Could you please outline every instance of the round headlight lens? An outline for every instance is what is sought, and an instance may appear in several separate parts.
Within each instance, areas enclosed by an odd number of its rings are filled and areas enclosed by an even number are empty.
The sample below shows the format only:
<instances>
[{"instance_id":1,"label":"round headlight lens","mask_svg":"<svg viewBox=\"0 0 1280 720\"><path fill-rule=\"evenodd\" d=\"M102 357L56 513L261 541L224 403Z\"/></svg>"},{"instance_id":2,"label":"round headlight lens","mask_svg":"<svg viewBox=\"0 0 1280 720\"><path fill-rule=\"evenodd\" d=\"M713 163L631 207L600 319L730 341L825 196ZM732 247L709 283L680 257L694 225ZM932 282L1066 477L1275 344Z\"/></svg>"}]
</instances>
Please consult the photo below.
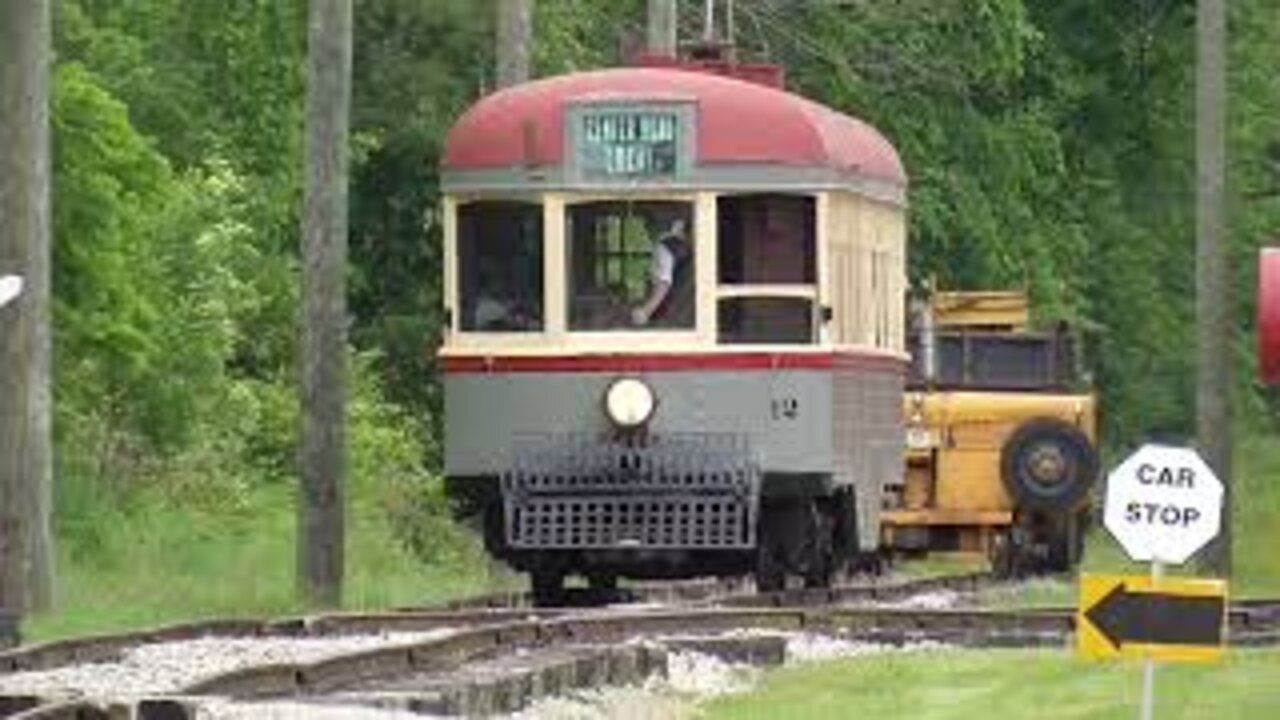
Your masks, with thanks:
<instances>
[{"instance_id":1,"label":"round headlight lens","mask_svg":"<svg viewBox=\"0 0 1280 720\"><path fill-rule=\"evenodd\" d=\"M636 378L620 378L611 384L605 393L605 410L610 420L619 427L629 429L640 427L650 420L656 406L656 398L648 385Z\"/></svg>"}]
</instances>

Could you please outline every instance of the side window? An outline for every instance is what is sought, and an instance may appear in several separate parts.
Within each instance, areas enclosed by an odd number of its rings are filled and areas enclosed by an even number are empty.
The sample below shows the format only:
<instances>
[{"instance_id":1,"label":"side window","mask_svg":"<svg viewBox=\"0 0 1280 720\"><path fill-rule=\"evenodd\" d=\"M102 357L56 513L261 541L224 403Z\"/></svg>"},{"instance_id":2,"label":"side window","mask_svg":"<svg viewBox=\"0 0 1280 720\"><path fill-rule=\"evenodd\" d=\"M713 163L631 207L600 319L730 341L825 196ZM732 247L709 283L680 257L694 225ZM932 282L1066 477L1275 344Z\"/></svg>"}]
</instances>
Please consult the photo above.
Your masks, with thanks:
<instances>
[{"instance_id":1,"label":"side window","mask_svg":"<svg viewBox=\"0 0 1280 720\"><path fill-rule=\"evenodd\" d=\"M723 196L719 201L718 282L723 285L762 284L794 284L812 285L816 283L816 259L815 202L811 196L763 195Z\"/></svg>"},{"instance_id":2,"label":"side window","mask_svg":"<svg viewBox=\"0 0 1280 720\"><path fill-rule=\"evenodd\" d=\"M543 328L543 251L542 208L540 204L506 201L477 201L458 207L457 234L460 327L463 331L536 332Z\"/></svg>"},{"instance_id":3,"label":"side window","mask_svg":"<svg viewBox=\"0 0 1280 720\"><path fill-rule=\"evenodd\" d=\"M775 194L722 196L718 202L718 310L719 342L723 344L813 344L818 337L814 311L817 291L815 201L812 197Z\"/></svg>"},{"instance_id":4,"label":"side window","mask_svg":"<svg viewBox=\"0 0 1280 720\"><path fill-rule=\"evenodd\" d=\"M568 248L568 318L571 331L658 328L693 329L695 320L693 212L689 202L609 202L578 203L566 209Z\"/></svg>"},{"instance_id":5,"label":"side window","mask_svg":"<svg viewBox=\"0 0 1280 720\"><path fill-rule=\"evenodd\" d=\"M720 344L810 344L814 342L815 328L811 300L802 298L774 297L733 297L720 300L718 309L719 339Z\"/></svg>"}]
</instances>

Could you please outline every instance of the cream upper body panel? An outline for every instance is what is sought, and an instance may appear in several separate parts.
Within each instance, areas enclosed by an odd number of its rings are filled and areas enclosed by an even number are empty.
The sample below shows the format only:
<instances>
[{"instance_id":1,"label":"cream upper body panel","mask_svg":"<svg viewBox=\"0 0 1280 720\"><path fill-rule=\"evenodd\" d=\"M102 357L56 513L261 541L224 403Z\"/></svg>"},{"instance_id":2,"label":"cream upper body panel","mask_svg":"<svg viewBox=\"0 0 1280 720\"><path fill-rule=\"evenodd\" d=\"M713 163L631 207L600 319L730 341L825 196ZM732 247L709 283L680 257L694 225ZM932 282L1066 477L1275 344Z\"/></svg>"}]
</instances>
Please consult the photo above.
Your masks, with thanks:
<instances>
[{"instance_id":1,"label":"cream upper body panel","mask_svg":"<svg viewBox=\"0 0 1280 720\"><path fill-rule=\"evenodd\" d=\"M843 191L744 196L713 192L661 192L650 190L622 193L556 193L491 196L472 193L446 196L443 203L445 275L443 287L449 320L444 332L442 355L631 352L783 351L796 352L846 350L904 358L903 299L906 289L904 208ZM691 214L694 310L691 326L658 328L620 327L603 330L573 330L566 307L572 283L569 221L574 209L593 203L664 203L685 206ZM464 330L459 318L462 288L460 264L468 254L460 246L459 211L469 204L489 201L524 203L537 209L541 227L541 324L533 330L512 331ZM813 272L808 282L725 282L719 253L725 245L720 235L726 198L812 198ZM724 304L752 300L807 303L812 310L813 333L808 343L730 343L723 342L720 324Z\"/></svg>"}]
</instances>

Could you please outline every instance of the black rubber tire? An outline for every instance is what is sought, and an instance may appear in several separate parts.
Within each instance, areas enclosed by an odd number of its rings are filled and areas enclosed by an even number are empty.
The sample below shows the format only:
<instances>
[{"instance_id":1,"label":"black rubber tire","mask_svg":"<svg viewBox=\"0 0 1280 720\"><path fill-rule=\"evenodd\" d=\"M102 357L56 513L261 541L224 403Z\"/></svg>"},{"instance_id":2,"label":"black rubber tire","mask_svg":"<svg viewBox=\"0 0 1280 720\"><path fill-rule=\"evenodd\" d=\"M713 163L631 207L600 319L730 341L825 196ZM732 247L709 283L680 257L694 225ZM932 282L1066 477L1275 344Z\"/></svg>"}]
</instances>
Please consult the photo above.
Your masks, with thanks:
<instances>
[{"instance_id":1,"label":"black rubber tire","mask_svg":"<svg viewBox=\"0 0 1280 720\"><path fill-rule=\"evenodd\" d=\"M1023 423L1009 438L1002 449L1001 462L1001 478L1016 506L1025 509L1061 513L1073 511L1086 497L1098 474L1099 462L1097 452L1085 434L1077 427L1055 418L1034 418ZM1035 475L1031 466L1033 459L1041 452L1054 452L1063 465L1061 479L1053 482L1043 482Z\"/></svg>"}]
</instances>

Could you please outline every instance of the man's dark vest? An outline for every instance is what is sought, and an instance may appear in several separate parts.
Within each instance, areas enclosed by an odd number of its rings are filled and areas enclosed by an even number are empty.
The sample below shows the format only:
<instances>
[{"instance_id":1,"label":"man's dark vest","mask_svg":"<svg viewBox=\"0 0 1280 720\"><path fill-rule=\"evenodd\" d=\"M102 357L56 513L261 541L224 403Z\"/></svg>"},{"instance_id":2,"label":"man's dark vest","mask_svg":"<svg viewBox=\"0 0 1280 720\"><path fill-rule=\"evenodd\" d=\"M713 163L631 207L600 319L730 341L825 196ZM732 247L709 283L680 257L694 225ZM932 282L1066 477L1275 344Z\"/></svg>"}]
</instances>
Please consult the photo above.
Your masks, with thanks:
<instances>
[{"instance_id":1,"label":"man's dark vest","mask_svg":"<svg viewBox=\"0 0 1280 720\"><path fill-rule=\"evenodd\" d=\"M670 236L665 236L660 241L674 257L672 285L663 301L655 311L651 325L667 328L693 328L696 297L694 290L694 276L691 250L685 242Z\"/></svg>"}]
</instances>

